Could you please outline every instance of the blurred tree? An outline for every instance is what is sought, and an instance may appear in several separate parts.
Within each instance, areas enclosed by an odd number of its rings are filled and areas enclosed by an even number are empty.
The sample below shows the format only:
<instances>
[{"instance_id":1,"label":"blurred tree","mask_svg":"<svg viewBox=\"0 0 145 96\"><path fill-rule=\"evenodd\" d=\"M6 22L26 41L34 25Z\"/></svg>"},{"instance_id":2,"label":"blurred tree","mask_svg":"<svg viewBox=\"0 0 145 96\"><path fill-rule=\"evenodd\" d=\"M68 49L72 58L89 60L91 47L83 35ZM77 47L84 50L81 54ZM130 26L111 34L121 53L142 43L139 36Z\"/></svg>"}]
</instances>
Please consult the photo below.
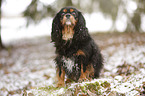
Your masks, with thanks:
<instances>
[{"instance_id":1,"label":"blurred tree","mask_svg":"<svg viewBox=\"0 0 145 96\"><path fill-rule=\"evenodd\" d=\"M110 16L113 22L111 30L114 31L116 31L115 26L115 22L117 19L119 9L120 1L121 0L108 0L110 1L102 0L98 0L99 4L99 8L103 13L105 16Z\"/></svg>"},{"instance_id":2,"label":"blurred tree","mask_svg":"<svg viewBox=\"0 0 145 96\"><path fill-rule=\"evenodd\" d=\"M1 31L1 10L2 0L0 0L0 49L4 48L3 44L2 44Z\"/></svg>"},{"instance_id":3,"label":"blurred tree","mask_svg":"<svg viewBox=\"0 0 145 96\"><path fill-rule=\"evenodd\" d=\"M128 20L127 25L126 32L143 32L143 30L141 28L141 22L142 24L141 19L142 15L145 14L145 0L138 0L140 1L136 0L132 0L135 1L136 1L137 5L137 8L134 13L133 16L130 16L130 14L126 14L128 15Z\"/></svg>"},{"instance_id":4,"label":"blurred tree","mask_svg":"<svg viewBox=\"0 0 145 96\"><path fill-rule=\"evenodd\" d=\"M132 19L132 22L136 30L136 31L140 32L144 32L143 31L141 28L141 18L144 13L145 16L145 0L139 0L138 2L137 0L137 5L138 5L134 15Z\"/></svg>"},{"instance_id":5,"label":"blurred tree","mask_svg":"<svg viewBox=\"0 0 145 96\"><path fill-rule=\"evenodd\" d=\"M118 17L121 15L125 15L127 18L127 26L125 31L128 32L142 32L141 28L140 27L142 26L140 26L142 22L141 23L141 18L142 14L145 14L145 0L55 0L55 2L49 5L47 5L43 3L39 0L32 0L32 1L25 11L24 10L24 15L27 19L28 22L27 25L32 22L37 23L42 20L42 19L46 17L51 16L51 17L55 15L58 10L65 6L71 6L75 7L85 13L85 12L90 13L100 11L104 14L104 16L108 17L112 19L113 23L111 30L114 31L116 31L116 26L115 28L116 22L116 20L120 18ZM129 2L132 1L136 3L137 5L137 9L133 12L135 13L131 14L127 11L128 2Z\"/></svg>"},{"instance_id":6,"label":"blurred tree","mask_svg":"<svg viewBox=\"0 0 145 96\"><path fill-rule=\"evenodd\" d=\"M73 6L72 1L70 0L59 0L55 1L58 3L56 5L52 4L50 5L46 5L42 2L39 0L32 0L32 1L25 11L23 13L25 18L26 16L27 20L27 25L29 25L31 23L36 23L36 24L40 22L43 18L45 18L49 16L51 17L55 15L58 10L59 7L59 9L63 6Z\"/></svg>"},{"instance_id":7,"label":"blurred tree","mask_svg":"<svg viewBox=\"0 0 145 96\"><path fill-rule=\"evenodd\" d=\"M27 25L28 25L33 22L34 23L39 23L42 19L47 17L50 16L55 16L53 15L57 12L54 11L56 11L54 7L53 9L53 6L49 6L51 5L47 6L38 0L32 0L32 1L25 11L24 12L23 14L25 15L23 16L27 18Z\"/></svg>"}]
</instances>

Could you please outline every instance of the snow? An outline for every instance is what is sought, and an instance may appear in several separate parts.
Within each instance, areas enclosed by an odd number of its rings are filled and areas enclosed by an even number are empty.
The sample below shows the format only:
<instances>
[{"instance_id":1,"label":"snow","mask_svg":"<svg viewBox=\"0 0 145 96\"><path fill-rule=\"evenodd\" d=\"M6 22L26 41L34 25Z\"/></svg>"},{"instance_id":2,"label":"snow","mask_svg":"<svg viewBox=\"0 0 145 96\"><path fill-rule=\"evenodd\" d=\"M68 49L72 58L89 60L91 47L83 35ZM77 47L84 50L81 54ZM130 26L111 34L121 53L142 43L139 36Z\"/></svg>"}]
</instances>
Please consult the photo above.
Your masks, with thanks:
<instances>
[{"instance_id":1,"label":"snow","mask_svg":"<svg viewBox=\"0 0 145 96\"><path fill-rule=\"evenodd\" d=\"M129 45L125 46L120 45L119 47L114 47L116 46L107 49L104 53L106 53L106 51L115 51L115 53L110 57L110 59L107 55L106 58L109 58L108 61L109 63L105 67L106 69L111 71L113 72L117 72L113 70L112 69L112 68L114 69L116 67L120 65L122 65L123 62L125 62L132 65L139 64L136 62L140 61L140 63L144 63L145 62L144 55L145 49L144 51L145 45L141 46L137 46L137 47L133 44L127 44ZM113 67L111 68L109 67Z\"/></svg>"},{"instance_id":2,"label":"snow","mask_svg":"<svg viewBox=\"0 0 145 96\"><path fill-rule=\"evenodd\" d=\"M130 38L131 37L126 38L119 34L119 38L115 36L110 38L100 39L98 37L98 45L103 48L101 52L105 60L104 64L104 68L99 79L95 79L90 81L86 81L81 83L72 83L64 87L60 88L56 88L56 75L55 64L53 60L55 56L55 49L52 44L49 43L50 39L47 37L18 41L12 44L13 48L8 51L4 50L0 51L0 77L1 75L0 82L0 95L3 96L11 95L12 96L20 96L24 94L24 89L29 94L44 96L49 95L61 95L75 93L76 88L85 88L83 89L79 89L78 95L83 93L84 94L100 94L104 95L115 94L123 94L126 96L134 96L139 95L142 90L143 82L145 82L145 58L144 60L145 54L145 43L144 45L145 40L143 34L139 39L137 35L134 39ZM89 84L99 84L95 85L97 89L93 90L93 89L88 90ZM107 45L107 48L102 46ZM103 41L106 44L102 44ZM109 85L103 85L105 84L111 84ZM97 93L93 93L94 90Z\"/></svg>"}]
</instances>

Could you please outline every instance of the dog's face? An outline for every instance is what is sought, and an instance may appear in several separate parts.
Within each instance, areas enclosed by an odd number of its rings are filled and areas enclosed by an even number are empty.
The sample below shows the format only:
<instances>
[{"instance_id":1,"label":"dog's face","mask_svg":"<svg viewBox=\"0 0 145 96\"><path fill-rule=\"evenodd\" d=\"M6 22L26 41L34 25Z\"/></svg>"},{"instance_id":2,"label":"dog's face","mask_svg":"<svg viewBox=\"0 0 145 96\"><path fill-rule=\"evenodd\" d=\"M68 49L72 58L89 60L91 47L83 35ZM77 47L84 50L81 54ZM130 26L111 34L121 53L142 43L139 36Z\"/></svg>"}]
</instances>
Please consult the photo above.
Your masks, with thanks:
<instances>
[{"instance_id":1,"label":"dog's face","mask_svg":"<svg viewBox=\"0 0 145 96\"><path fill-rule=\"evenodd\" d=\"M64 7L66 8L62 8L60 12L59 11L61 18L60 19L62 26L70 26L74 27L76 25L78 18L78 12L75 8L69 7Z\"/></svg>"},{"instance_id":2,"label":"dog's face","mask_svg":"<svg viewBox=\"0 0 145 96\"><path fill-rule=\"evenodd\" d=\"M74 36L75 31L74 30L75 25L76 26L78 19L78 13L79 11L74 8L70 7L65 7L61 9L59 13L60 19L59 17L62 28L62 39L66 41L69 40L71 40Z\"/></svg>"},{"instance_id":3,"label":"dog's face","mask_svg":"<svg viewBox=\"0 0 145 96\"><path fill-rule=\"evenodd\" d=\"M53 20L52 29L52 40L57 41L58 37L59 37L61 41L61 39L66 41L71 40L76 37L78 33L80 34L82 33L81 30L86 27L85 22L85 20L83 16L80 11L79 12L76 8L70 7L65 7L63 8L58 12ZM59 43L59 40L58 41Z\"/></svg>"}]
</instances>

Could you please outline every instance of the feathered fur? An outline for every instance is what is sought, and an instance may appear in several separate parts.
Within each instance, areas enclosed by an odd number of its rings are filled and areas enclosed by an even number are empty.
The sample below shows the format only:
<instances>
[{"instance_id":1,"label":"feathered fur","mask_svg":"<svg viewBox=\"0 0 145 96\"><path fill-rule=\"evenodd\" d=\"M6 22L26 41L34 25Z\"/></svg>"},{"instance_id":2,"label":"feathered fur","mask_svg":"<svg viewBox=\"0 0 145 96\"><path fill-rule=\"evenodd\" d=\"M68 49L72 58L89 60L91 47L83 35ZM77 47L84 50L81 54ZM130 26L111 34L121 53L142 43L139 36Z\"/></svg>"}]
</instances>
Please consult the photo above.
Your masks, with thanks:
<instances>
[{"instance_id":1,"label":"feathered fur","mask_svg":"<svg viewBox=\"0 0 145 96\"><path fill-rule=\"evenodd\" d=\"M58 79L62 79L58 81L58 86L60 86L64 85L64 78L65 74L66 74L68 78L74 80L74 81L78 81L81 77L81 79L92 78L98 78L99 76L99 74L103 66L103 60L102 56L98 47L95 43L93 39L91 37L88 32L88 30L86 27L86 23L84 18L81 12L74 8L70 7L64 7L57 13L53 20L52 27L52 31L51 35L52 43L53 41L56 48L56 52L57 56L55 59L56 64L57 72ZM73 9L75 13L76 17L73 17L76 19L76 23L73 28L74 34L73 33L73 38L69 40L63 40L62 37L63 36L62 31L64 28L64 27L61 22L62 14L64 9L68 10ZM69 62L68 60L72 61L72 64L74 64L71 71L66 67L66 61ZM72 13L68 11L70 14ZM85 73L85 77L84 75Z\"/></svg>"}]
</instances>

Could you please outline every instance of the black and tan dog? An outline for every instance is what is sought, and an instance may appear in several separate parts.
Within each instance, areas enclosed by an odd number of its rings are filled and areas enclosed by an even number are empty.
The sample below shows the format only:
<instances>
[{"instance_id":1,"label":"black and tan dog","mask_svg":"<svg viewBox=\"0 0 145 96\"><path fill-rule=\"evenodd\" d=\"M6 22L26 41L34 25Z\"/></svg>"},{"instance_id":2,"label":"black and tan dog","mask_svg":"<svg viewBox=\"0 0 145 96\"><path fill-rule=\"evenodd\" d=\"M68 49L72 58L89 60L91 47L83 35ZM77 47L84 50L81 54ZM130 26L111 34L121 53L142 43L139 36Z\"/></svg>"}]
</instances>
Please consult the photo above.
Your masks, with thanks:
<instances>
[{"instance_id":1,"label":"black and tan dog","mask_svg":"<svg viewBox=\"0 0 145 96\"><path fill-rule=\"evenodd\" d=\"M76 83L79 79L80 81L92 78L96 78L99 77L99 74L103 66L103 60L102 56L98 47L94 42L94 41L90 36L86 27L85 19L84 18L80 11L72 7L64 7L57 13L53 20L52 27L52 31L51 36L52 42L54 42L56 48L56 52L57 56L55 59L57 71L58 84L57 85L58 87L63 86L64 86L65 82L64 84L65 75L70 79L76 81Z\"/></svg>"}]
</instances>

